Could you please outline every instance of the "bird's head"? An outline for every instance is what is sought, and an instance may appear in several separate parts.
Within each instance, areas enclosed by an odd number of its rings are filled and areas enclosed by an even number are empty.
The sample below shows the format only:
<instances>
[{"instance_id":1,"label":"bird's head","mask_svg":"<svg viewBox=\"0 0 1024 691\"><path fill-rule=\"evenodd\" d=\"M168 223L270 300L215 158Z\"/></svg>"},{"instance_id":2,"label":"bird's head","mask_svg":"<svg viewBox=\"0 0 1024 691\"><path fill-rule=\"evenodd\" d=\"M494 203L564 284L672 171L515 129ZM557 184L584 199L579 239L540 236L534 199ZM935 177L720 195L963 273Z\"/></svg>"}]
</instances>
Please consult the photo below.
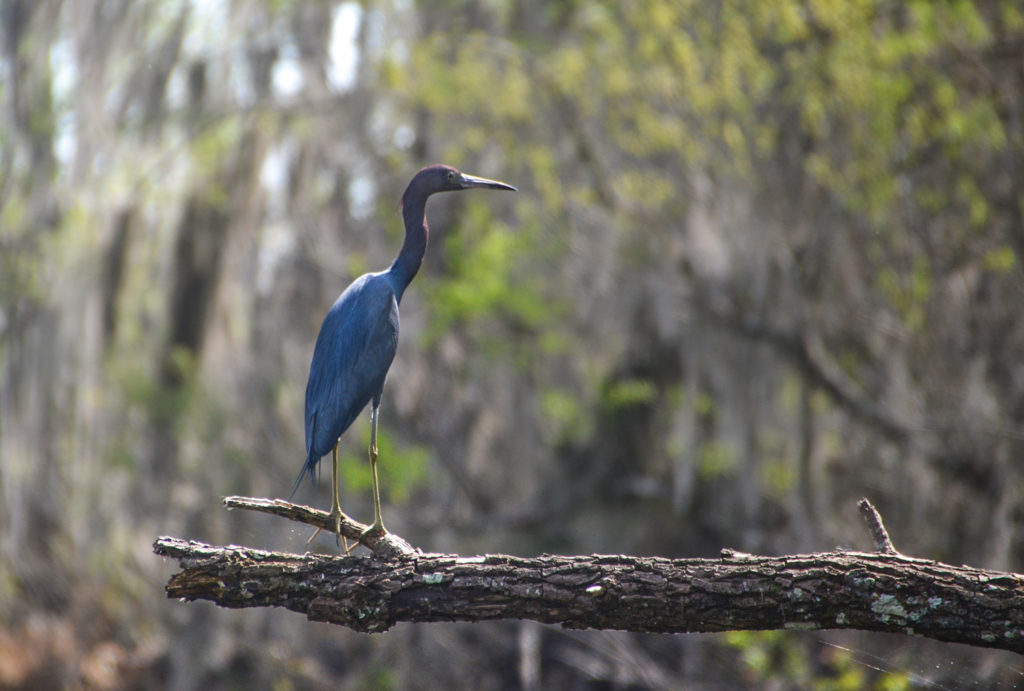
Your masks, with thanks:
<instances>
[{"instance_id":1,"label":"bird's head","mask_svg":"<svg viewBox=\"0 0 1024 691\"><path fill-rule=\"evenodd\" d=\"M487 188L517 191L515 187L502 182L479 177L464 173L450 166L438 164L426 167L417 173L411 181L403 199L408 198L410 194L414 194L425 197L436 192L461 190L477 188Z\"/></svg>"}]
</instances>

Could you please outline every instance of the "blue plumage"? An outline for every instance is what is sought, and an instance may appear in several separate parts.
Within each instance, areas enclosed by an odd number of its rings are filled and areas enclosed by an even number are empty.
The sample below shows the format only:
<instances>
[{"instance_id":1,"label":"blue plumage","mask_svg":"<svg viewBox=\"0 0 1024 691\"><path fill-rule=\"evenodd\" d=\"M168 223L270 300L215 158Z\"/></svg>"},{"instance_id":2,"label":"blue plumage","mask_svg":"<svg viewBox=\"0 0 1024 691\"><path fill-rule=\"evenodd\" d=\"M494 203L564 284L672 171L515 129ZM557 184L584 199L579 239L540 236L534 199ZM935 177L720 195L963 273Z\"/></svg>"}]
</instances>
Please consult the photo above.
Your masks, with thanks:
<instances>
[{"instance_id":1,"label":"blue plumage","mask_svg":"<svg viewBox=\"0 0 1024 691\"><path fill-rule=\"evenodd\" d=\"M435 192L476 188L515 189L507 184L468 175L447 166L435 165L422 169L412 180L403 195L401 207L406 230L404 244L389 270L360 276L339 297L325 317L315 345L306 391L305 408L306 458L292 494L307 474L314 478L319 460L330 451L333 455L333 498L331 514L336 518L336 530L340 533L341 512L338 497L337 464L337 446L339 439L368 403L372 404L370 453L374 498L374 522L369 531L383 531L376 466L377 459L376 438L377 414L387 373L397 350L399 327L399 306L403 293L416 274L424 256L428 238L425 210L427 198Z\"/></svg>"},{"instance_id":2,"label":"blue plumage","mask_svg":"<svg viewBox=\"0 0 1024 691\"><path fill-rule=\"evenodd\" d=\"M397 349L399 326L398 300L393 277L389 272L363 275L351 284L336 301L325 317L315 346L305 398L306 442L307 460L296 482L296 488L305 476L314 472L321 458L333 449L337 441L372 399L375 409L379 404L386 376Z\"/></svg>"}]
</instances>

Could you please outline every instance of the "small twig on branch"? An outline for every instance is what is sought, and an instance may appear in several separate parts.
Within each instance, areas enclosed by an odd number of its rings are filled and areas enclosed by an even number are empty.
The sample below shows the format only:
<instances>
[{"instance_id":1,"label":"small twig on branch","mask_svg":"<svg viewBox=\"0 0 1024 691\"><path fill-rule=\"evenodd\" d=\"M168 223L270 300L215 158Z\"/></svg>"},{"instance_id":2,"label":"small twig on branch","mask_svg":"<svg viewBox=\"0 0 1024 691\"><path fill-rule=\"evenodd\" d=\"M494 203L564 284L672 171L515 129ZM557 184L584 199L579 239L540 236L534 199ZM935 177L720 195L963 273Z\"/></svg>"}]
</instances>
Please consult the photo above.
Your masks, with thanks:
<instances>
[{"instance_id":1,"label":"small twig on branch","mask_svg":"<svg viewBox=\"0 0 1024 691\"><path fill-rule=\"evenodd\" d=\"M337 623L363 632L383 632L398 622L479 621L501 619L527 619L569 627L668 633L782 629L853 629L900 633L1024 653L1024 576L906 557L894 551L876 511L871 513L877 553L839 552L782 556L759 556L724 550L720 559L664 559L616 555L517 557L496 554L474 557L420 553L396 536L365 540L374 556L295 555L236 546L217 547L164 536L154 543L155 553L177 559L182 570L171 577L166 589L169 598L204 599L229 608L280 606L306 615L310 620ZM227 506L262 511L333 531L330 514L279 500L229 497ZM346 517L341 532L357 539L366 527Z\"/></svg>"},{"instance_id":2,"label":"small twig on branch","mask_svg":"<svg viewBox=\"0 0 1024 691\"><path fill-rule=\"evenodd\" d=\"M879 513L867 498L862 498L858 503L858 507L866 523L872 538L876 552L888 554L899 554L892 543Z\"/></svg>"}]
</instances>

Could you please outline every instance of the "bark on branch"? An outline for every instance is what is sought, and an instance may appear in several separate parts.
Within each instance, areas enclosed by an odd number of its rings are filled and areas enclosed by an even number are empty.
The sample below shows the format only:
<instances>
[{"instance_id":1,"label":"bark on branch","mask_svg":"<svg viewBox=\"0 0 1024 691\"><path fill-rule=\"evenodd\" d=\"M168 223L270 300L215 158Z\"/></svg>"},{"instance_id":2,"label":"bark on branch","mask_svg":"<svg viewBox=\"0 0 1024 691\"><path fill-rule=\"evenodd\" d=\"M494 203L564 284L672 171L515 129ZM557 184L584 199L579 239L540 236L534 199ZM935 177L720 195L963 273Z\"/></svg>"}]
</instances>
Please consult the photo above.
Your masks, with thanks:
<instances>
[{"instance_id":1,"label":"bark on branch","mask_svg":"<svg viewBox=\"0 0 1024 691\"><path fill-rule=\"evenodd\" d=\"M279 606L305 614L310 620L337 623L363 632L383 632L398 622L475 621L518 618L578 628L614 629L658 633L782 629L852 629L903 633L1024 653L1024 575L983 570L908 557L895 552L864 553L840 551L790 556L756 556L725 550L719 559L672 559L616 555L516 557L505 555L466 557L398 549L382 540L372 556L295 555L236 546L220 547L163 536L154 543L155 553L177 559L182 569L166 586L168 598L204 599L229 608ZM326 513L279 501L231 498L228 504L284 515L318 525ZM342 530L356 532L359 524L353 523Z\"/></svg>"}]
</instances>

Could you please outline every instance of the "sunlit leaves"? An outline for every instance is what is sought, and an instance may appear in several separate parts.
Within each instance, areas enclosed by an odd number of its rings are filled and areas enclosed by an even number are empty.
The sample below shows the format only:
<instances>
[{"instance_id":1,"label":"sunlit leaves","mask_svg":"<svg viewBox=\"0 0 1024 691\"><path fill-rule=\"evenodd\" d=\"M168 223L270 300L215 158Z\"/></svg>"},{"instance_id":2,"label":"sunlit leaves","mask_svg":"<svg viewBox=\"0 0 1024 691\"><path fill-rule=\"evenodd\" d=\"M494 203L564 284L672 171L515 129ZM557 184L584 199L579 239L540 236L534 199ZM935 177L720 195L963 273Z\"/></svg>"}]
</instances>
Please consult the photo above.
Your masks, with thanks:
<instances>
[{"instance_id":1,"label":"sunlit leaves","mask_svg":"<svg viewBox=\"0 0 1024 691\"><path fill-rule=\"evenodd\" d=\"M653 401L657 393L655 386L651 381L640 379L625 379L617 381L610 382L603 392L602 405L608 412L615 412L638 405L648 404Z\"/></svg>"},{"instance_id":2,"label":"sunlit leaves","mask_svg":"<svg viewBox=\"0 0 1024 691\"><path fill-rule=\"evenodd\" d=\"M426 334L427 340L433 340L456 324L466 325L480 319L493 319L500 316L517 327L531 331L538 329L552 312L554 305L543 298L537 277L517 276L515 267L525 257L524 250L529 241L525 233L513 231L492 217L486 205L471 202L467 205L468 217L462 229L448 236L445 245L449 269L445 276L428 287L434 317Z\"/></svg>"},{"instance_id":3,"label":"sunlit leaves","mask_svg":"<svg viewBox=\"0 0 1024 691\"><path fill-rule=\"evenodd\" d=\"M810 682L810 664L804 648L797 641L793 634L780 631L768 632L729 632L722 637L727 644L737 649L740 653L740 659L752 676L752 681L756 682L771 679L781 674L788 680Z\"/></svg>"},{"instance_id":4,"label":"sunlit leaves","mask_svg":"<svg viewBox=\"0 0 1024 691\"><path fill-rule=\"evenodd\" d=\"M898 272L892 267L883 267L876 278L877 288L899 314L904 324L912 331L920 330L924 325L925 314L924 310L931 288L931 269L924 258L918 258L914 265L913 270L909 275Z\"/></svg>"},{"instance_id":5,"label":"sunlit leaves","mask_svg":"<svg viewBox=\"0 0 1024 691\"><path fill-rule=\"evenodd\" d=\"M382 427L378 429L378 472L383 500L398 504L406 502L414 491L425 483L429 466L430 452L425 446L400 443L395 436ZM349 497L356 493L364 493L366 500L370 501L371 479L371 466L368 455L370 425L359 419L349 433L359 438L361 452L347 451L339 453L340 473L339 483ZM326 456L322 461L321 472L330 472L331 456ZM354 445L346 441L346 448L351 449Z\"/></svg>"},{"instance_id":6,"label":"sunlit leaves","mask_svg":"<svg viewBox=\"0 0 1024 691\"><path fill-rule=\"evenodd\" d=\"M429 38L417 46L411 68L417 71L405 85L412 90L416 100L436 113L457 117L459 113L471 112L483 122L524 121L530 117L531 93L532 87L523 69L519 53L512 48L505 49L495 44L492 38L482 35L464 36L458 43L452 44L447 36L438 35Z\"/></svg>"},{"instance_id":7,"label":"sunlit leaves","mask_svg":"<svg viewBox=\"0 0 1024 691\"><path fill-rule=\"evenodd\" d=\"M737 449L732 442L722 439L714 439L706 442L698 448L698 470L701 476L708 480L732 475L738 472L741 459Z\"/></svg>"},{"instance_id":8,"label":"sunlit leaves","mask_svg":"<svg viewBox=\"0 0 1024 691\"><path fill-rule=\"evenodd\" d=\"M1011 271L1016 264L1016 256L1012 248L1008 246L1004 246L987 253L984 258L983 265L987 270L999 273L1007 273Z\"/></svg>"},{"instance_id":9,"label":"sunlit leaves","mask_svg":"<svg viewBox=\"0 0 1024 691\"><path fill-rule=\"evenodd\" d=\"M1004 31L1008 32L1019 32L1024 30L1024 12L1019 3L1014 0L1003 0L1000 7L1000 23Z\"/></svg>"},{"instance_id":10,"label":"sunlit leaves","mask_svg":"<svg viewBox=\"0 0 1024 691\"><path fill-rule=\"evenodd\" d=\"M585 408L581 399L565 391L556 389L549 389L541 392L540 397L540 407L545 426L551 429L554 443L577 443L583 440L593 432L593 417L590 411Z\"/></svg>"},{"instance_id":11,"label":"sunlit leaves","mask_svg":"<svg viewBox=\"0 0 1024 691\"><path fill-rule=\"evenodd\" d=\"M768 492L784 500L798 479L797 473L791 458L769 458L762 463L759 469L762 481Z\"/></svg>"},{"instance_id":12,"label":"sunlit leaves","mask_svg":"<svg viewBox=\"0 0 1024 691\"><path fill-rule=\"evenodd\" d=\"M821 691L858 691L862 689L875 689L879 691L903 691L914 687L911 674L896 672L884 672L875 677L868 674L871 668L856 659L856 654L845 647L826 642L819 642L817 655L811 656L798 635L783 631L764 632L730 632L721 637L727 644L738 651L746 672L745 678L756 686L780 678L797 687L817 689Z\"/></svg>"}]
</instances>

